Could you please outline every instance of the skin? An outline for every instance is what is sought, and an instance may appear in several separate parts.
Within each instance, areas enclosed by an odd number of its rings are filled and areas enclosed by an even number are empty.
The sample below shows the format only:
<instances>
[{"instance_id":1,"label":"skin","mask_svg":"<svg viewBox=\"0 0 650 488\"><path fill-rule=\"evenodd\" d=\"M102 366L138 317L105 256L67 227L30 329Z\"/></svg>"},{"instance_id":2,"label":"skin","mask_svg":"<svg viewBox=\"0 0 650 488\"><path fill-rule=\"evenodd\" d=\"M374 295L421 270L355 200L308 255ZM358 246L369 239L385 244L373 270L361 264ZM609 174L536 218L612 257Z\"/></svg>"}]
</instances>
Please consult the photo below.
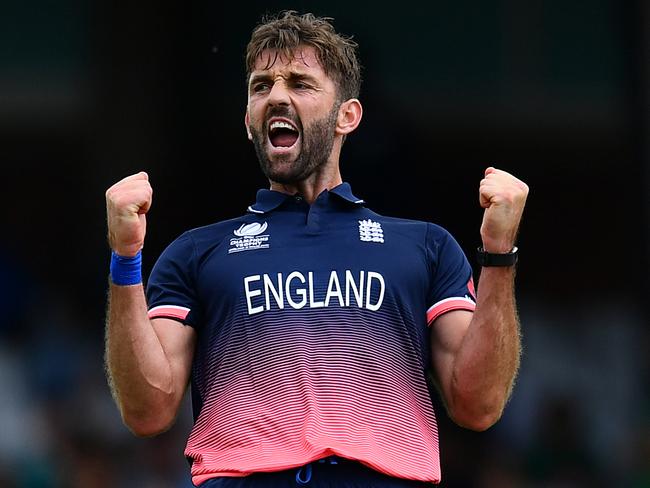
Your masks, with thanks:
<instances>
[{"instance_id":1,"label":"skin","mask_svg":"<svg viewBox=\"0 0 650 488\"><path fill-rule=\"evenodd\" d=\"M265 51L258 60L251 74L248 86L248 99L245 121L248 137L252 142L254 130L264 136L264 123L274 111L284 107L292 112L306 130L316 122L323 119L334 109L337 102L337 89L335 84L325 73L317 59L314 49L310 47L304 47L290 60L281 55L269 69L265 70L269 57L275 57L275 51ZM342 183L339 165L340 152L344 137L356 129L362 119L362 106L356 98L340 102L334 126L334 138L331 151L325 161L304 178L293 182L282 182L270 180L270 189L291 194L299 193L311 204L324 189L330 189ZM304 144L302 136L295 145L288 149L275 149L266 139L264 147L275 173L282 176L290 174Z\"/></svg>"},{"instance_id":2,"label":"skin","mask_svg":"<svg viewBox=\"0 0 650 488\"><path fill-rule=\"evenodd\" d=\"M500 418L511 392L520 362L521 346L519 326L515 303L514 288L515 267L488 267L482 269L477 291L477 303L474 313L466 311L452 311L439 317L431 326L432 359L438 385L450 417L459 425L475 430L486 430ZM493 253L508 253L513 247L529 189L526 184L504 171L489 167L479 186L479 203L485 210L480 231L484 250Z\"/></svg>"},{"instance_id":3,"label":"skin","mask_svg":"<svg viewBox=\"0 0 650 488\"><path fill-rule=\"evenodd\" d=\"M266 156L265 174L272 175L270 189L291 194L299 193L311 204L322 191L343 183L339 168L339 157L344 138L360 124L363 109L357 99L337 100L337 88L321 67L312 48L301 46L290 60L281 56L266 70L268 56L276 56L272 50L262 53L250 77L245 122L248 136ZM431 342L434 373L450 417L460 425L475 430L483 430L497 422L510 394L519 363L520 342L514 295L514 268L484 268L478 287L478 300L475 312L452 311L442 315L431 325ZM119 286L110 283L106 338L106 363L113 393L125 423L136 435L147 436L163 432L173 424L188 383L196 339L195 330L170 319L148 319L143 285ZM479 203L485 210L480 232L484 248L490 252L507 252L512 250L529 188L511 174L489 167L479 186ZM152 189L146 173L142 172L119 181L106 191L109 244L121 256L133 256L143 247L146 231L146 215L152 203ZM265 136L269 121L280 114L301 130L299 140L291 148L274 148ZM333 132L329 153L316 163L301 158L310 136L310 130L326 119Z\"/></svg>"},{"instance_id":4,"label":"skin","mask_svg":"<svg viewBox=\"0 0 650 488\"><path fill-rule=\"evenodd\" d=\"M138 436L149 436L163 432L173 424L188 383L196 339L195 330L171 319L157 318L149 321L143 285L119 286L110 283L109 294L105 352L106 365L112 392L125 424ZM143 247L146 230L146 214L152 203L152 189L146 173L142 172L123 179L106 191L109 245L118 255L133 256Z\"/></svg>"}]
</instances>

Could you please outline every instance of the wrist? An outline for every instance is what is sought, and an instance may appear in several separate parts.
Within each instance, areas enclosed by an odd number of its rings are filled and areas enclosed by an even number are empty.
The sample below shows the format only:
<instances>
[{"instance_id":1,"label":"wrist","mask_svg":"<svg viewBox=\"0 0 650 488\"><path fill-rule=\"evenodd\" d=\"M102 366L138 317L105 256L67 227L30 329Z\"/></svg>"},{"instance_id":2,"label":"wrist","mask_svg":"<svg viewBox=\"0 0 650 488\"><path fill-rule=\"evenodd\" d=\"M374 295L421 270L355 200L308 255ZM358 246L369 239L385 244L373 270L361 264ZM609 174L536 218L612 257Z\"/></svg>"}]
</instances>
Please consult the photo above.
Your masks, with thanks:
<instances>
[{"instance_id":1,"label":"wrist","mask_svg":"<svg viewBox=\"0 0 650 488\"><path fill-rule=\"evenodd\" d=\"M142 280L141 263L142 265L142 254L140 250L134 256L123 256L118 254L113 250L111 254L110 271L110 278L112 283L119 286L127 286L141 284Z\"/></svg>"},{"instance_id":2,"label":"wrist","mask_svg":"<svg viewBox=\"0 0 650 488\"><path fill-rule=\"evenodd\" d=\"M512 267L517 263L518 257L518 247L512 247L508 252L490 252L481 247L477 249L477 262L483 267Z\"/></svg>"},{"instance_id":3,"label":"wrist","mask_svg":"<svg viewBox=\"0 0 650 488\"><path fill-rule=\"evenodd\" d=\"M114 253L118 256L123 257L130 258L134 257L141 252L144 246L142 242L128 243L120 243L109 234L108 244L113 253Z\"/></svg>"},{"instance_id":4,"label":"wrist","mask_svg":"<svg viewBox=\"0 0 650 488\"><path fill-rule=\"evenodd\" d=\"M508 239L499 241L495 240L487 239L482 239L482 249L487 252L492 253L498 254L507 253L511 252L515 246L513 240Z\"/></svg>"}]
</instances>

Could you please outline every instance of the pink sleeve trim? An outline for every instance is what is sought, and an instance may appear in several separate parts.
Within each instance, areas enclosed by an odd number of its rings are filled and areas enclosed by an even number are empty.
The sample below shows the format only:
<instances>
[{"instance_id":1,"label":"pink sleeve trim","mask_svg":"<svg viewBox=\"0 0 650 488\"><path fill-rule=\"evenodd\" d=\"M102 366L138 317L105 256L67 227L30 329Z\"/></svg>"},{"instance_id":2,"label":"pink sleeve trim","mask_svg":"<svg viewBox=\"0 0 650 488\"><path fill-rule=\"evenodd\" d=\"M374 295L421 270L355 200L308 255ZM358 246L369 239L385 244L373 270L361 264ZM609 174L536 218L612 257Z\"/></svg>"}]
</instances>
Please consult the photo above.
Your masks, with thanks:
<instances>
[{"instance_id":1,"label":"pink sleeve trim","mask_svg":"<svg viewBox=\"0 0 650 488\"><path fill-rule=\"evenodd\" d=\"M191 309L185 307L173 305L162 305L160 306L156 306L149 310L148 315L149 319L160 317L164 317L173 318L181 320L185 320Z\"/></svg>"},{"instance_id":2,"label":"pink sleeve trim","mask_svg":"<svg viewBox=\"0 0 650 488\"><path fill-rule=\"evenodd\" d=\"M469 298L465 297L452 297L450 298L444 299L431 306L427 311L427 324L430 325L436 318L445 313L454 310L463 310L474 311L476 306L475 302Z\"/></svg>"}]
</instances>

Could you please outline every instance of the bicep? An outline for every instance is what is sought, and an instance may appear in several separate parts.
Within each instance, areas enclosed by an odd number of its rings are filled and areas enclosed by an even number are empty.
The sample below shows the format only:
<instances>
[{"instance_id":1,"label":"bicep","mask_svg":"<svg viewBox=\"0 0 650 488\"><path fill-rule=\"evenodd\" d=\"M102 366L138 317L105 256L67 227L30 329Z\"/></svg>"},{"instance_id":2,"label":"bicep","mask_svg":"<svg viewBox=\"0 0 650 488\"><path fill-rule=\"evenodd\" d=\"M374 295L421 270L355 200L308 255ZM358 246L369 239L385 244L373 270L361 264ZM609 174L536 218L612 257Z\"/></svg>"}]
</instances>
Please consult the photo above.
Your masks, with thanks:
<instances>
[{"instance_id":1,"label":"bicep","mask_svg":"<svg viewBox=\"0 0 650 488\"><path fill-rule=\"evenodd\" d=\"M452 380L454 361L466 334L473 316L473 312L466 310L454 310L443 314L436 318L430 326L431 329L430 334L432 365L436 382L446 402L449 398L450 390Z\"/></svg>"},{"instance_id":2,"label":"bicep","mask_svg":"<svg viewBox=\"0 0 650 488\"><path fill-rule=\"evenodd\" d=\"M185 390L189 380L196 342L196 332L193 327L189 326L168 318L156 318L151 320L152 325L160 342L169 363L172 372L174 385L174 391L179 391L181 398Z\"/></svg>"}]
</instances>

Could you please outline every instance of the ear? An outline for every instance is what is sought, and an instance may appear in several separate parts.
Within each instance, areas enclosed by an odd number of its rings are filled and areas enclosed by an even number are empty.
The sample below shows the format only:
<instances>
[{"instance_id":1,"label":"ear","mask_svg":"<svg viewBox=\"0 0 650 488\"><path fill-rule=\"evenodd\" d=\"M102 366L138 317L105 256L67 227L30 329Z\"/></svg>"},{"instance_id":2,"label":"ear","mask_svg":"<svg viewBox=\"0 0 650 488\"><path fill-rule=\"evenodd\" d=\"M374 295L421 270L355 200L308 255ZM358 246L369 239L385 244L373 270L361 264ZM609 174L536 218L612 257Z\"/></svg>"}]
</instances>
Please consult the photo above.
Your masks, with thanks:
<instances>
[{"instance_id":1,"label":"ear","mask_svg":"<svg viewBox=\"0 0 650 488\"><path fill-rule=\"evenodd\" d=\"M250 119L249 115L248 110L246 110L245 117L245 125L248 139L251 141L252 141L252 135L250 129Z\"/></svg>"},{"instance_id":2,"label":"ear","mask_svg":"<svg viewBox=\"0 0 650 488\"><path fill-rule=\"evenodd\" d=\"M361 121L363 111L362 106L359 100L355 98L343 102L339 108L336 130L336 133L344 136L355 130Z\"/></svg>"}]
</instances>

